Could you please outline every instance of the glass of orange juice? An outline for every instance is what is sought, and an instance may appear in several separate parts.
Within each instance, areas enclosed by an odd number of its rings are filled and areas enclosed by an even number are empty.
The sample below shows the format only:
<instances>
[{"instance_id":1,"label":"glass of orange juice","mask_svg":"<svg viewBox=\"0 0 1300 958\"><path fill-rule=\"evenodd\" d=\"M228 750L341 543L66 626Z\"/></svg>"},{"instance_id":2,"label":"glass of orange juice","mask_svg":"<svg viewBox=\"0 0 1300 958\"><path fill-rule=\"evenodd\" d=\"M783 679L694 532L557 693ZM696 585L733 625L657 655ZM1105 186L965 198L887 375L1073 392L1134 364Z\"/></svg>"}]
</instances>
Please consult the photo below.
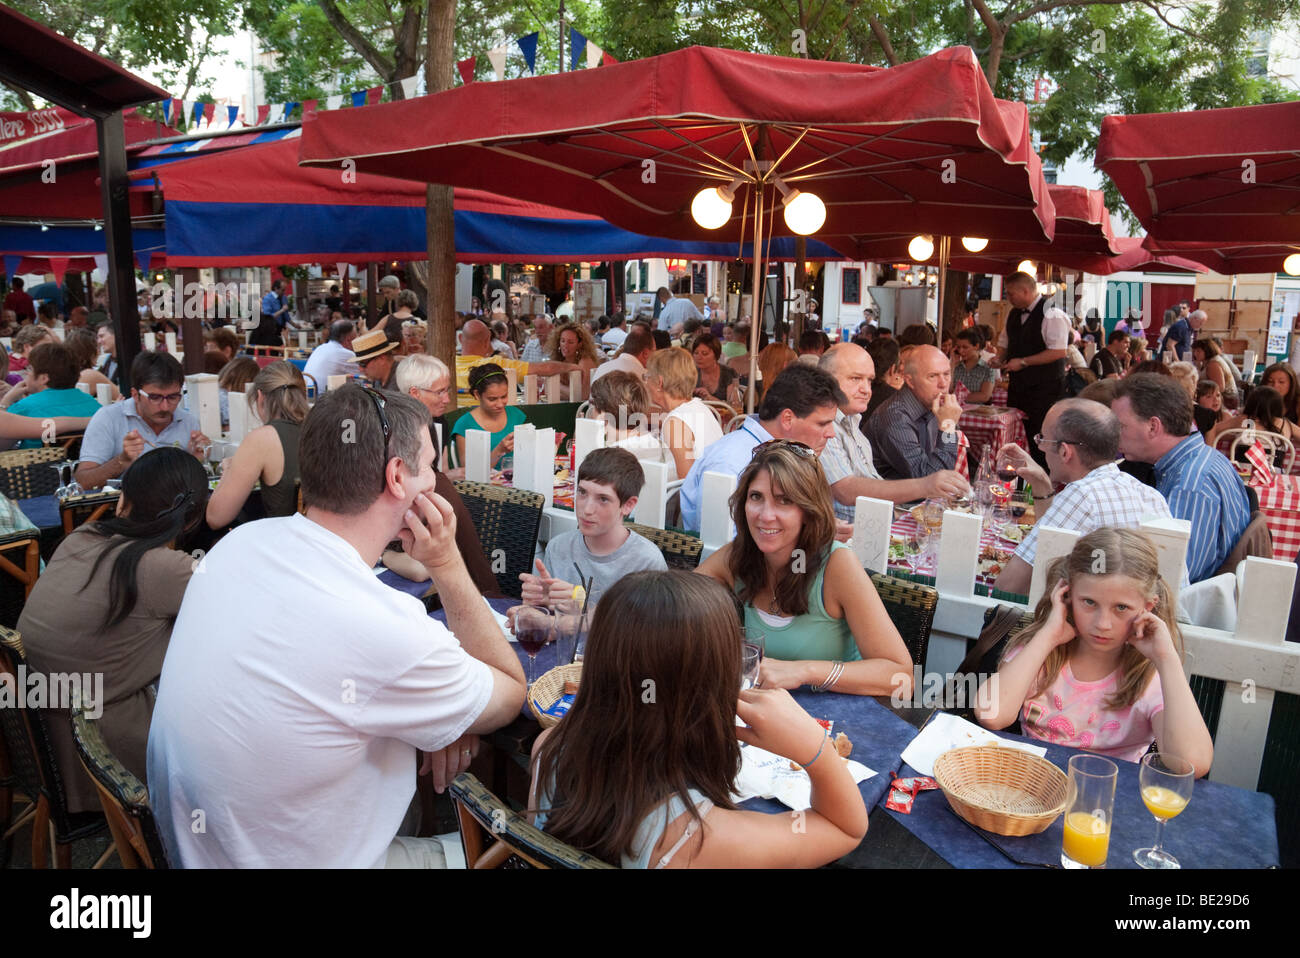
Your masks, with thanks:
<instances>
[{"instance_id":1,"label":"glass of orange juice","mask_svg":"<svg viewBox=\"0 0 1300 958\"><path fill-rule=\"evenodd\" d=\"M1182 812L1190 799L1194 783L1194 766L1187 760L1167 754L1149 753L1142 758L1139 770L1140 795L1147 808L1154 816L1157 824L1157 836L1153 847L1137 849L1133 853L1134 861L1145 869L1175 869L1181 867L1176 858L1162 848L1163 832L1166 822Z\"/></svg>"},{"instance_id":2,"label":"glass of orange juice","mask_svg":"<svg viewBox=\"0 0 1300 958\"><path fill-rule=\"evenodd\" d=\"M1118 768L1114 762L1096 755L1076 755L1070 758L1068 765L1067 800L1063 833L1062 866L1066 868L1105 868L1112 820L1113 804Z\"/></svg>"}]
</instances>

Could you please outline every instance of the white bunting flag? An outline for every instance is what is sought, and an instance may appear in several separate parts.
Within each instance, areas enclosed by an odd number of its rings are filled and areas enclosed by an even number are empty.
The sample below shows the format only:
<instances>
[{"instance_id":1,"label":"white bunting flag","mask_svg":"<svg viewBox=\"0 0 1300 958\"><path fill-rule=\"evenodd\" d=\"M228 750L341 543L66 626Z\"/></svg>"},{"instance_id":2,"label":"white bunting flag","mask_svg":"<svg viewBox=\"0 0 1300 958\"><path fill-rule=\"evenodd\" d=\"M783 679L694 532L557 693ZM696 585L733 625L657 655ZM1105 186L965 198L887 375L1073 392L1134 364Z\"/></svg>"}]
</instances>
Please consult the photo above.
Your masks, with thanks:
<instances>
[{"instance_id":1,"label":"white bunting flag","mask_svg":"<svg viewBox=\"0 0 1300 958\"><path fill-rule=\"evenodd\" d=\"M287 104L283 102L272 104L267 121L269 123L274 123L283 122L285 112Z\"/></svg>"},{"instance_id":2,"label":"white bunting flag","mask_svg":"<svg viewBox=\"0 0 1300 958\"><path fill-rule=\"evenodd\" d=\"M340 108L344 97L341 95L334 95L326 97L326 110L336 110Z\"/></svg>"},{"instance_id":3,"label":"white bunting flag","mask_svg":"<svg viewBox=\"0 0 1300 958\"><path fill-rule=\"evenodd\" d=\"M107 275L108 263L108 257L106 253L104 254L95 254L93 258L95 263L95 266L98 271Z\"/></svg>"},{"instance_id":4,"label":"white bunting flag","mask_svg":"<svg viewBox=\"0 0 1300 958\"><path fill-rule=\"evenodd\" d=\"M505 67L508 45L503 45L489 51L488 55L490 62L498 80L504 79Z\"/></svg>"},{"instance_id":5,"label":"white bunting flag","mask_svg":"<svg viewBox=\"0 0 1300 958\"><path fill-rule=\"evenodd\" d=\"M400 84L403 94L403 99L413 99L416 95L418 77L415 75L400 80Z\"/></svg>"},{"instance_id":6,"label":"white bunting flag","mask_svg":"<svg viewBox=\"0 0 1300 958\"><path fill-rule=\"evenodd\" d=\"M351 264L345 263L336 263L336 272L340 279L343 279L347 277L349 266Z\"/></svg>"},{"instance_id":7,"label":"white bunting flag","mask_svg":"<svg viewBox=\"0 0 1300 958\"><path fill-rule=\"evenodd\" d=\"M588 68L594 68L600 65L600 61L603 54L602 50L588 39L586 46L586 59Z\"/></svg>"},{"instance_id":8,"label":"white bunting flag","mask_svg":"<svg viewBox=\"0 0 1300 958\"><path fill-rule=\"evenodd\" d=\"M181 129L187 128L193 121L193 110L194 100L182 100L182 111L181 116L182 118Z\"/></svg>"}]
</instances>

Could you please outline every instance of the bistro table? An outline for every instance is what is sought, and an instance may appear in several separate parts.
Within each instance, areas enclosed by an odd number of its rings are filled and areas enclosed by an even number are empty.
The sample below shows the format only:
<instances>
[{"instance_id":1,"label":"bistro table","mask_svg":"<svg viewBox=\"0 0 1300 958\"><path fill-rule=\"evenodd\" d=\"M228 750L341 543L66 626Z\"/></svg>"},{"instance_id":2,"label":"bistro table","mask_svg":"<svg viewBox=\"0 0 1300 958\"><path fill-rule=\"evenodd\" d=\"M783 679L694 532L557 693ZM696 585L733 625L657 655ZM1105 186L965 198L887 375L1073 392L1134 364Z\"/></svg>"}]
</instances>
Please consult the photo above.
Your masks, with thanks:
<instances>
[{"instance_id":1,"label":"bistro table","mask_svg":"<svg viewBox=\"0 0 1300 958\"><path fill-rule=\"evenodd\" d=\"M991 445L995 453L1006 443L1013 443L1027 450L1027 435L1022 421L1024 417L1021 411L1003 406L966 404L959 421L959 427L969 440L972 452L978 460L986 446Z\"/></svg>"},{"instance_id":2,"label":"bistro table","mask_svg":"<svg viewBox=\"0 0 1300 958\"><path fill-rule=\"evenodd\" d=\"M1274 476L1273 482L1268 485L1250 483L1258 496L1260 508L1263 513L1273 541L1274 558L1283 561L1294 561L1300 549L1300 476L1279 474Z\"/></svg>"}]
</instances>

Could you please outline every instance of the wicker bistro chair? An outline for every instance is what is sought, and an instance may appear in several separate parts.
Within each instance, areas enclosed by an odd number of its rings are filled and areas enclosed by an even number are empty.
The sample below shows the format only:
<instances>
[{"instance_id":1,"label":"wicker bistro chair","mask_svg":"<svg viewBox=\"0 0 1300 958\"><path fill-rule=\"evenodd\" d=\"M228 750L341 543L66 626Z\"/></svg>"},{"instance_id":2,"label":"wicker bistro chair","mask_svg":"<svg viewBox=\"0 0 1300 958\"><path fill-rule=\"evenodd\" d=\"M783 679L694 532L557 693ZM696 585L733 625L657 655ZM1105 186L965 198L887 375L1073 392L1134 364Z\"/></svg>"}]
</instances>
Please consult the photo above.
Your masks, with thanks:
<instances>
[{"instance_id":1,"label":"wicker bistro chair","mask_svg":"<svg viewBox=\"0 0 1300 958\"><path fill-rule=\"evenodd\" d=\"M75 702L72 712L73 737L83 767L94 783L120 860L124 868L164 869L169 867L165 851L152 813L147 789L109 750L103 738L98 720L93 719Z\"/></svg>"},{"instance_id":2,"label":"wicker bistro chair","mask_svg":"<svg viewBox=\"0 0 1300 958\"><path fill-rule=\"evenodd\" d=\"M491 564L499 586L504 595L517 599L521 598L522 584L518 575L532 570L544 498L540 493L466 481L459 481L454 484L470 514L485 554Z\"/></svg>"},{"instance_id":3,"label":"wicker bistro chair","mask_svg":"<svg viewBox=\"0 0 1300 958\"><path fill-rule=\"evenodd\" d=\"M0 626L15 628L25 603L39 574L40 552L40 532L36 530L22 530L0 537Z\"/></svg>"},{"instance_id":4,"label":"wicker bistro chair","mask_svg":"<svg viewBox=\"0 0 1300 958\"><path fill-rule=\"evenodd\" d=\"M56 447L0 451L0 491L10 499L15 500L52 495L59 485L58 477L52 465L66 459L66 450Z\"/></svg>"},{"instance_id":5,"label":"wicker bistro chair","mask_svg":"<svg viewBox=\"0 0 1300 958\"><path fill-rule=\"evenodd\" d=\"M931 586L905 581L894 576L871 572L871 580L890 618L906 645L914 663L923 667L928 648L938 596L937 590Z\"/></svg>"},{"instance_id":6,"label":"wicker bistro chair","mask_svg":"<svg viewBox=\"0 0 1300 958\"><path fill-rule=\"evenodd\" d=\"M471 869L488 869L504 867L552 869L605 869L613 867L596 857L580 851L546 834L532 825L486 788L470 773L460 773L450 785L467 866Z\"/></svg>"},{"instance_id":7,"label":"wicker bistro chair","mask_svg":"<svg viewBox=\"0 0 1300 958\"><path fill-rule=\"evenodd\" d=\"M43 716L33 708L0 708L0 730L9 764L10 795L0 801L0 807L11 804L12 789L22 792L33 805L5 831L6 854L11 837L26 824L32 824L31 863L35 869L46 868L52 832L54 843L54 863L57 868L71 868L71 843L101 833L107 824L101 813L68 813L61 775L46 733ZM0 629L0 676L17 688L17 666L25 663L19 634L9 629Z\"/></svg>"},{"instance_id":8,"label":"wicker bistro chair","mask_svg":"<svg viewBox=\"0 0 1300 958\"><path fill-rule=\"evenodd\" d=\"M661 551L670 570L694 571L699 565L703 543L698 536L667 529L662 529L628 521L625 526L631 531L648 539Z\"/></svg>"},{"instance_id":9,"label":"wicker bistro chair","mask_svg":"<svg viewBox=\"0 0 1300 958\"><path fill-rule=\"evenodd\" d=\"M59 510L64 534L69 534L85 523L96 521L105 517L114 511L120 495L119 490L106 490L90 492L83 495L67 498L60 502Z\"/></svg>"}]
</instances>

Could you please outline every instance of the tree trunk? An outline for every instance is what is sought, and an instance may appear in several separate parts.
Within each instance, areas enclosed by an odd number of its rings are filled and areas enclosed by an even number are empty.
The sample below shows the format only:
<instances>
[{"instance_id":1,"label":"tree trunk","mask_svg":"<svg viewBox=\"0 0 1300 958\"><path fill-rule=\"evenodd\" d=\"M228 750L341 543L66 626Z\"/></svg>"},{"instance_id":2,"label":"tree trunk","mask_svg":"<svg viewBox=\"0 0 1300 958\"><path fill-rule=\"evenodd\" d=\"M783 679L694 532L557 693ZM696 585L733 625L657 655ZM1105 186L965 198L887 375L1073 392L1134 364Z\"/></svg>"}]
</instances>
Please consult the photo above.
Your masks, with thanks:
<instances>
[{"instance_id":1,"label":"tree trunk","mask_svg":"<svg viewBox=\"0 0 1300 958\"><path fill-rule=\"evenodd\" d=\"M431 185L427 188L426 217L426 235L429 266L427 310L429 317L426 351L454 369L455 355L455 259L453 190L451 186ZM428 49L426 57L426 86L431 96L453 86L454 59L455 0L428 0Z\"/></svg>"},{"instance_id":2,"label":"tree trunk","mask_svg":"<svg viewBox=\"0 0 1300 958\"><path fill-rule=\"evenodd\" d=\"M793 342L797 345L804 330L805 319L810 311L807 300L808 294L805 288L807 279L805 267L806 257L806 237L800 235L795 237L794 252L795 261L794 268L794 281L796 310L793 316Z\"/></svg>"},{"instance_id":3,"label":"tree trunk","mask_svg":"<svg viewBox=\"0 0 1300 958\"><path fill-rule=\"evenodd\" d=\"M950 269L947 272L944 300L939 312L939 327L941 339L955 336L962 326L965 313L966 292L969 279L969 273Z\"/></svg>"}]
</instances>

